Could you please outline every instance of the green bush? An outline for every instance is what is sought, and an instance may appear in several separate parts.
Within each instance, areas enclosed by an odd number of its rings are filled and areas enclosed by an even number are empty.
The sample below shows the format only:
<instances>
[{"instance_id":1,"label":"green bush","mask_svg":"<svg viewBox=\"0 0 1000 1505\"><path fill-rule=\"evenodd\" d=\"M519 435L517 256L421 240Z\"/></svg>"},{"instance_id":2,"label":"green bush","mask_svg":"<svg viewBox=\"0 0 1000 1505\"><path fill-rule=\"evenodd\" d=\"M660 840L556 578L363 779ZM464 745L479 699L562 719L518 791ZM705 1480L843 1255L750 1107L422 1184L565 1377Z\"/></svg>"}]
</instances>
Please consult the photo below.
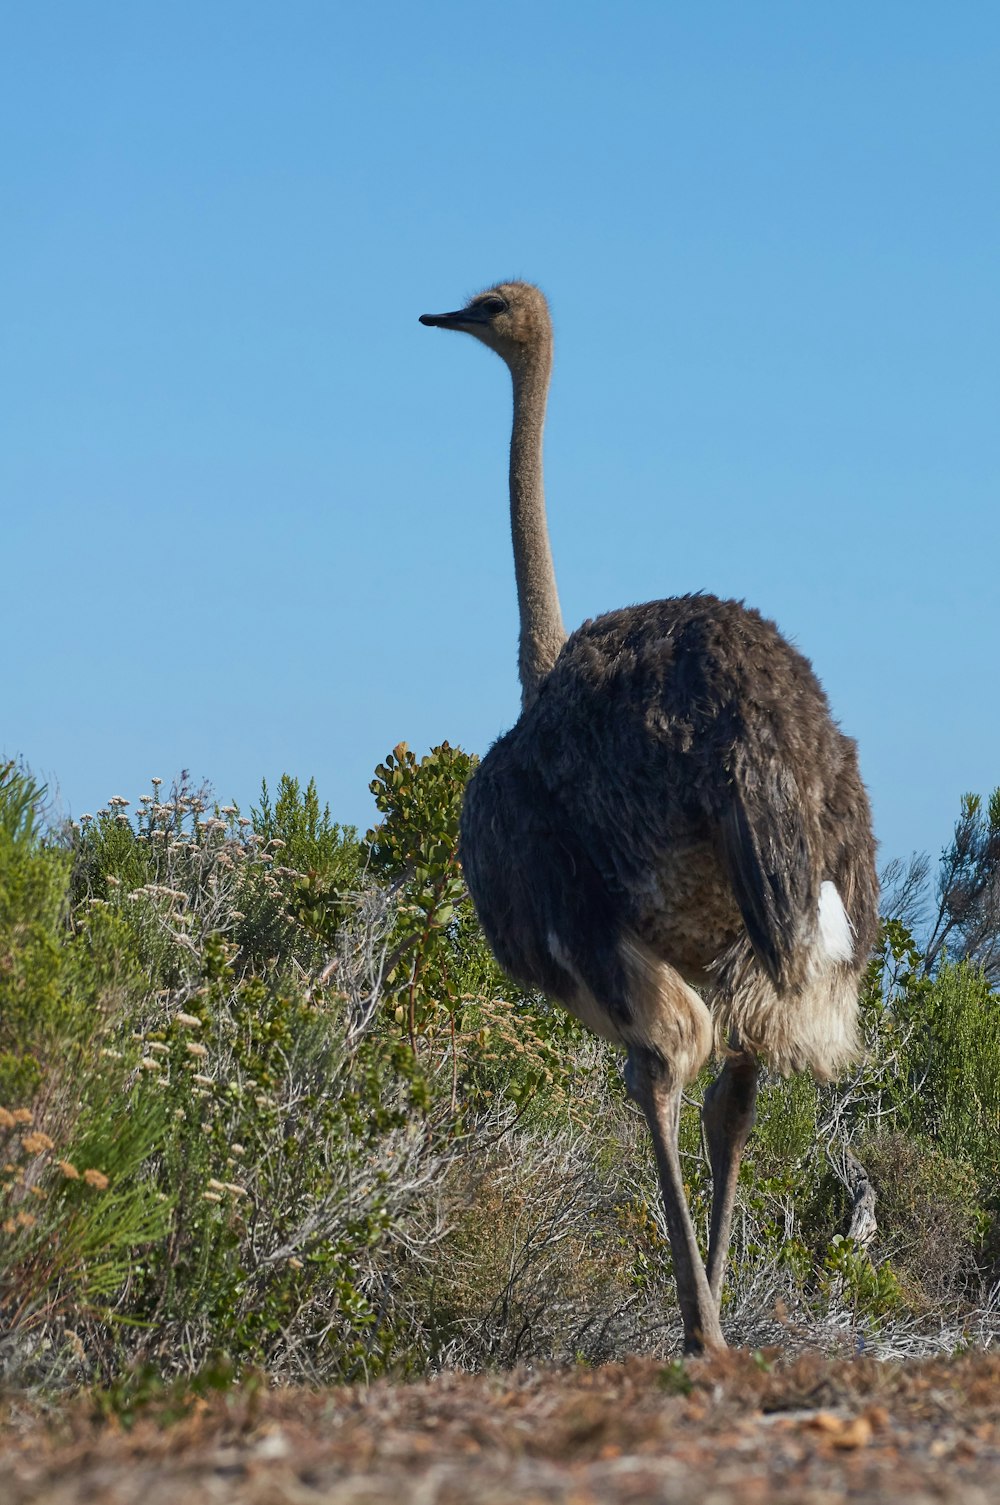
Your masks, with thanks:
<instances>
[{"instance_id":1,"label":"green bush","mask_svg":"<svg viewBox=\"0 0 1000 1505\"><path fill-rule=\"evenodd\" d=\"M915 1311L960 1302L975 1286L978 1256L984 1232L984 1217L976 1174L968 1158L954 1159L925 1138L895 1131L876 1134L862 1146L862 1155L877 1190L880 1239Z\"/></svg>"},{"instance_id":2,"label":"green bush","mask_svg":"<svg viewBox=\"0 0 1000 1505\"><path fill-rule=\"evenodd\" d=\"M120 795L75 827L48 828L42 790L13 765L0 772L0 1165L0 1365L10 1378L101 1378L127 1409L174 1374L264 1372L275 1378L324 1381L459 1365L671 1351L678 1331L664 1221L646 1127L624 1090L619 1055L542 997L512 986L498 970L476 921L458 863L458 811L474 759L444 743L419 759L401 743L379 767L372 786L380 821L364 839L334 822L314 787L285 776L246 816L183 779L167 793L158 779L133 809ZM997 997L970 961L928 969L909 929L890 918L862 997L869 1056L844 1084L763 1080L737 1205L725 1321L733 1336L755 1344L782 1336L776 1305L814 1334L853 1323L864 1331L974 1305L1000 1181L1000 1032ZM697 1111L707 1072L681 1110L681 1157L695 1225L705 1239L712 1193ZM867 1251L846 1237L850 1208L840 1165L851 1145L876 1183L881 1234Z\"/></svg>"},{"instance_id":3,"label":"green bush","mask_svg":"<svg viewBox=\"0 0 1000 1505\"><path fill-rule=\"evenodd\" d=\"M1000 1187L1000 1004L980 971L964 962L954 965L946 962L933 979L913 984L894 1009L910 1030L897 1123L903 1131L924 1137L950 1158L971 1163L983 1189Z\"/></svg>"},{"instance_id":4,"label":"green bush","mask_svg":"<svg viewBox=\"0 0 1000 1505\"><path fill-rule=\"evenodd\" d=\"M0 777L0 1158L0 1234L4 1259L0 1268L0 1307L7 1319L7 1344L18 1363L40 1345L46 1333L104 1311L129 1278L133 1251L164 1236L168 1213L151 1183L140 1174L150 1140L164 1126L162 1108L129 1091L130 1066L138 1052L113 1048L119 1024L112 1016L109 977L98 979L90 969L87 916L73 917L70 905L70 854L43 836L39 815L44 793L27 775L9 766ZM117 953L112 954L112 977L121 976Z\"/></svg>"},{"instance_id":5,"label":"green bush","mask_svg":"<svg viewBox=\"0 0 1000 1505\"><path fill-rule=\"evenodd\" d=\"M41 842L40 815L44 792L23 772L10 763L0 770L0 1102L21 1101L32 1095L60 1052L69 1021L64 991L65 960L63 950L69 866L68 855ZM72 1020L73 1034L79 1034L83 1020Z\"/></svg>"}]
</instances>

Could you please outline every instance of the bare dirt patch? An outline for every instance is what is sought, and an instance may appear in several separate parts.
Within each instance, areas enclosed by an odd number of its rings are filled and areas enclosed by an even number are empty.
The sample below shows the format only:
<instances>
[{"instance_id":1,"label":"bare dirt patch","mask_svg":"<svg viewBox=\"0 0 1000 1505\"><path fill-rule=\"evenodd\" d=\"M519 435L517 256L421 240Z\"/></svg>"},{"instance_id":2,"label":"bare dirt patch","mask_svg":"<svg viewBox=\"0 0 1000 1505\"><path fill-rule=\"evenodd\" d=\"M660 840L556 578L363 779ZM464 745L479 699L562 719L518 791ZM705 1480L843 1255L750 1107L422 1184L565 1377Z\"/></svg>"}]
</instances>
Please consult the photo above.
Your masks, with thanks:
<instances>
[{"instance_id":1,"label":"bare dirt patch","mask_svg":"<svg viewBox=\"0 0 1000 1505\"><path fill-rule=\"evenodd\" d=\"M807 1505L838 1501L983 1502L1000 1499L1000 1355L979 1354L894 1364L867 1359L833 1360L811 1354L765 1360L744 1352L673 1367L642 1359L595 1369L523 1371L499 1375L444 1374L431 1380L319 1391L239 1389L190 1402L183 1416L155 1406L128 1427L97 1415L83 1398L48 1414L8 1398L0 1434L0 1500L5 1505L152 1505L245 1502L249 1505L537 1505L623 1505L627 1502L798 1502Z\"/></svg>"}]
</instances>

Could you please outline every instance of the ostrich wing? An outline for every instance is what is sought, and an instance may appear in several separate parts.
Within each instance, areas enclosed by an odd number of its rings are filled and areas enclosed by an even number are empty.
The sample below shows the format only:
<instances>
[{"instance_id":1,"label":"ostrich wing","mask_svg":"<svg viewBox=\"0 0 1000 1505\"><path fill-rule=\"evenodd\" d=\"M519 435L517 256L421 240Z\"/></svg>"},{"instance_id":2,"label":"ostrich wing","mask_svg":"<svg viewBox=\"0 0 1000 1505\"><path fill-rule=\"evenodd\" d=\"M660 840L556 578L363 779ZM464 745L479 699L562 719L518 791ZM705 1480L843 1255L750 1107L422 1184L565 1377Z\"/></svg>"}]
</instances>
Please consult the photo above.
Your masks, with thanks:
<instances>
[{"instance_id":1,"label":"ostrich wing","mask_svg":"<svg viewBox=\"0 0 1000 1505\"><path fill-rule=\"evenodd\" d=\"M821 874L814 872L797 786L786 768L775 766L753 776L746 766L737 769L723 801L718 828L721 855L755 954L779 991L798 981L796 961L815 930Z\"/></svg>"}]
</instances>

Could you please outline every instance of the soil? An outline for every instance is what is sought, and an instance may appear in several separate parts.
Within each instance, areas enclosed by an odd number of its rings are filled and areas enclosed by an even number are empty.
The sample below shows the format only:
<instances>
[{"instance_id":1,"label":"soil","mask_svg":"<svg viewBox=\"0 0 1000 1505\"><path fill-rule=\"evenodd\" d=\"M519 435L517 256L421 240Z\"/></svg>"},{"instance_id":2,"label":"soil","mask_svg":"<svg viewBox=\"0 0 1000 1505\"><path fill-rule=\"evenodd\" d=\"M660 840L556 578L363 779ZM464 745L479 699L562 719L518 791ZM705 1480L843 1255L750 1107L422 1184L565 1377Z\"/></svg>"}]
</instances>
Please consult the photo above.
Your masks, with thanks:
<instances>
[{"instance_id":1,"label":"soil","mask_svg":"<svg viewBox=\"0 0 1000 1505\"><path fill-rule=\"evenodd\" d=\"M50 1411L7 1396L0 1419L0 1505L230 1505L550 1505L623 1505L627 1502L718 1505L731 1501L831 1505L835 1502L994 1502L1000 1499L1000 1354L980 1353L900 1363L737 1352L668 1366L646 1359L594 1369L531 1370L491 1375L444 1374L424 1381L315 1391L244 1386L181 1402L163 1397L137 1413L101 1415L87 1396Z\"/></svg>"}]
</instances>

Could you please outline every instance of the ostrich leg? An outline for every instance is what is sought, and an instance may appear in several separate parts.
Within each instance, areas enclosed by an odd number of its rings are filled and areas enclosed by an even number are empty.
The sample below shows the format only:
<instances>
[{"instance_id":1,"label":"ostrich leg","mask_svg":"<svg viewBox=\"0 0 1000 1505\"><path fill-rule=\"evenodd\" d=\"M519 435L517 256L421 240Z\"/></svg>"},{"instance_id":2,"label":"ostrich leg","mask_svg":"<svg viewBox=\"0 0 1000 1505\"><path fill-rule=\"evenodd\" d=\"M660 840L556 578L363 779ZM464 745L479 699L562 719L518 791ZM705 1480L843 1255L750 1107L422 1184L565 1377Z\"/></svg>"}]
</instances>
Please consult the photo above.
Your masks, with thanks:
<instances>
[{"instance_id":1,"label":"ostrich leg","mask_svg":"<svg viewBox=\"0 0 1000 1505\"><path fill-rule=\"evenodd\" d=\"M646 1052L633 1048L629 1053L626 1075L627 1090L643 1111L652 1135L668 1229L678 1296L684 1327L684 1351L693 1354L726 1347L719 1320L717 1299L712 1294L701 1257L685 1196L677 1141L682 1084L672 1080L662 1064Z\"/></svg>"},{"instance_id":2,"label":"ostrich leg","mask_svg":"<svg viewBox=\"0 0 1000 1505\"><path fill-rule=\"evenodd\" d=\"M708 1281L716 1304L720 1299L731 1233L733 1209L742 1154L755 1120L755 1105L759 1071L755 1058L744 1052L728 1060L719 1075L706 1092L702 1110L702 1118L713 1180L713 1194L708 1263Z\"/></svg>"}]
</instances>

